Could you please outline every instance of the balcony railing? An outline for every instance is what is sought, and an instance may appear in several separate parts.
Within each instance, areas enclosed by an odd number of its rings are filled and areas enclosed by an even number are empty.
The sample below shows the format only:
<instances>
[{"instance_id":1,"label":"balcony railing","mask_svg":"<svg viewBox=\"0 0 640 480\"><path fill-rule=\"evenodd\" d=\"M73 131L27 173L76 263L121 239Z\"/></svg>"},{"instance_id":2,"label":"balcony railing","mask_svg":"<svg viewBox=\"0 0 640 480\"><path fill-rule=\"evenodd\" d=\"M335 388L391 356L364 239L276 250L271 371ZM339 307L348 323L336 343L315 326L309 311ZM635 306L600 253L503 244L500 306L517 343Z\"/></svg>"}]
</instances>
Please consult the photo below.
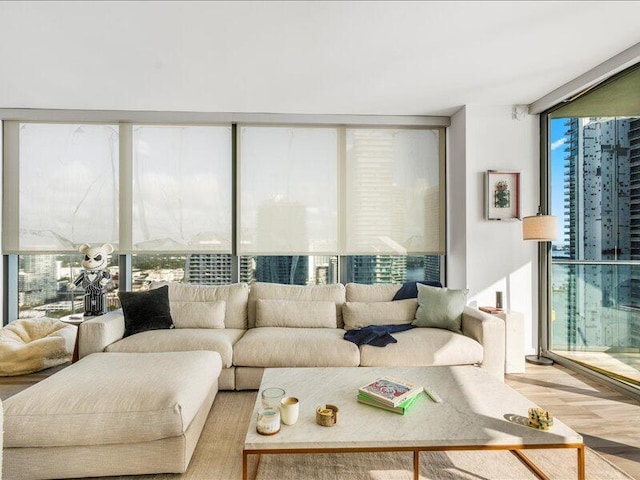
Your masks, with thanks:
<instances>
[{"instance_id":1,"label":"balcony railing","mask_svg":"<svg viewBox=\"0 0 640 480\"><path fill-rule=\"evenodd\" d=\"M555 258L552 263L550 342L549 349L555 353L615 377L635 386L640 386L640 261L577 261Z\"/></svg>"}]
</instances>

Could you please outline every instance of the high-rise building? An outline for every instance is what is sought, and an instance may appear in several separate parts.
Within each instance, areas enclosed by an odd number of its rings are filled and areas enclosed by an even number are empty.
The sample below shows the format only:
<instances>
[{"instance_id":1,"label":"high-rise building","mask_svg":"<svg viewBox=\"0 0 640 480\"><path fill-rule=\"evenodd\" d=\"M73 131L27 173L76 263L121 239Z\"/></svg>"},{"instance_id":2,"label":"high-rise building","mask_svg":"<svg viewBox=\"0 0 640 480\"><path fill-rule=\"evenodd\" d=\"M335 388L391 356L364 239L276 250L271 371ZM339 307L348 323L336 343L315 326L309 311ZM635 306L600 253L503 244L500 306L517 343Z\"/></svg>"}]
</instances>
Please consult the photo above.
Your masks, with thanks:
<instances>
[{"instance_id":1,"label":"high-rise building","mask_svg":"<svg viewBox=\"0 0 640 480\"><path fill-rule=\"evenodd\" d=\"M401 283L406 280L407 259L406 256L378 255L368 255L366 256L349 256L347 262L347 267L349 274L348 282L367 284L378 284Z\"/></svg>"},{"instance_id":2,"label":"high-rise building","mask_svg":"<svg viewBox=\"0 0 640 480\"><path fill-rule=\"evenodd\" d=\"M257 256L256 261L255 280L259 282L279 283L283 284L306 285L307 283L309 268L308 256Z\"/></svg>"},{"instance_id":3,"label":"high-rise building","mask_svg":"<svg viewBox=\"0 0 640 480\"><path fill-rule=\"evenodd\" d=\"M638 217L632 214L632 198L640 197L640 186L634 183L632 174L639 166L632 166L631 139L638 138L638 132L633 132L632 124L637 126L637 119L615 118L573 118L567 120L565 133L567 141L565 164L565 239L571 260L614 261L632 259L635 242L632 232L640 232ZM619 265L596 264L592 265L577 264L570 267L567 284L567 305L566 310L568 347L617 346L622 347L629 346L632 330L637 330L638 313L629 309L631 285L635 284L630 269Z\"/></svg>"},{"instance_id":4,"label":"high-rise building","mask_svg":"<svg viewBox=\"0 0 640 480\"><path fill-rule=\"evenodd\" d=\"M55 255L21 255L19 262L18 290L21 292L20 301L20 307L32 307L41 305L48 302L53 302L57 300L57 285L56 281L57 267Z\"/></svg>"},{"instance_id":5,"label":"high-rise building","mask_svg":"<svg viewBox=\"0 0 640 480\"><path fill-rule=\"evenodd\" d=\"M185 274L185 282L190 283L201 284L220 285L232 283L232 256L228 254L189 254L186 259ZM240 257L239 274L239 281L249 283L253 280L252 257Z\"/></svg>"}]
</instances>

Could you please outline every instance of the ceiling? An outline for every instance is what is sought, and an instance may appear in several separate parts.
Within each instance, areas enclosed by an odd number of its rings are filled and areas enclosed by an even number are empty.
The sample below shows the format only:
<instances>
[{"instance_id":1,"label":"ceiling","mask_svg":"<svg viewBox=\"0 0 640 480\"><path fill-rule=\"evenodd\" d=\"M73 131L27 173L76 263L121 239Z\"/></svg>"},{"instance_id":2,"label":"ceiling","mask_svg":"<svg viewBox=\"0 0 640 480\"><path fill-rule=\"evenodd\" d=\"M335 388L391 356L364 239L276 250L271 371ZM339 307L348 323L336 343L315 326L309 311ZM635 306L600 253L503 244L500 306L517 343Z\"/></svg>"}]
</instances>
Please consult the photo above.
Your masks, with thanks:
<instances>
[{"instance_id":1,"label":"ceiling","mask_svg":"<svg viewBox=\"0 0 640 480\"><path fill-rule=\"evenodd\" d=\"M463 105L501 105L528 104L640 41L640 1L506 1L440 2L436 1L196 2L145 1L139 2L4 2L0 2L0 108L43 108L113 110L333 114L451 115Z\"/></svg>"}]
</instances>

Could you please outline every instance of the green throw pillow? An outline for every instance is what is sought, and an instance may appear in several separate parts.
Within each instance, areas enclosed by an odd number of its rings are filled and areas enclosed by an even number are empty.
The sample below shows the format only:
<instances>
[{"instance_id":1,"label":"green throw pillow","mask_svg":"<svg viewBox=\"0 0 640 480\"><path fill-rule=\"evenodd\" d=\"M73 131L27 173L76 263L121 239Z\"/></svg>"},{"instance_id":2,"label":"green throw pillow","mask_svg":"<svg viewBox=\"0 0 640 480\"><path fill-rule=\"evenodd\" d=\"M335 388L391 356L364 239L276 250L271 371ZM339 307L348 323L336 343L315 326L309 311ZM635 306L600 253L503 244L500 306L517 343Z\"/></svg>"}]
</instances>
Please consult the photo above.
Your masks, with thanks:
<instances>
[{"instance_id":1,"label":"green throw pillow","mask_svg":"<svg viewBox=\"0 0 640 480\"><path fill-rule=\"evenodd\" d=\"M418 327L427 327L447 329L461 334L461 326L463 310L466 304L468 290L457 290L445 288L441 288L418 284L418 308L416 312L416 318L411 324Z\"/></svg>"}]
</instances>

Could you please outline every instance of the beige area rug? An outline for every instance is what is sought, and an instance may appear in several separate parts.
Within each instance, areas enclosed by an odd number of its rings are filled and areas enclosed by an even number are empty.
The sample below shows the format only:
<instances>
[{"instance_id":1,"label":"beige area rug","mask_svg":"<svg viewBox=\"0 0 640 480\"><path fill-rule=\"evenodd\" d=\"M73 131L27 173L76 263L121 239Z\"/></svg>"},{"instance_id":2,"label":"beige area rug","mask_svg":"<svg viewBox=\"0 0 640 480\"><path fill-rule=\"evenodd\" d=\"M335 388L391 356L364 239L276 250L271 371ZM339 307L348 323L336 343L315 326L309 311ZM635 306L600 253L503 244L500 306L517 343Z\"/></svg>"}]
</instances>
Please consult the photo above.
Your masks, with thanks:
<instances>
[{"instance_id":1,"label":"beige area rug","mask_svg":"<svg viewBox=\"0 0 640 480\"><path fill-rule=\"evenodd\" d=\"M217 396L188 469L184 474L166 474L118 477L129 480L239 480L242 476L242 450L249 420L257 392L220 392ZM314 455L306 454L249 456L249 478L262 480L412 480L412 453L370 453L364 454L330 454ZM483 480L487 479L520 480L537 478L510 452L487 451L483 452L421 452L421 480ZM577 459L575 450L561 450L537 451L529 450L526 454L553 479L577 479L576 468ZM627 480L632 479L591 450L587 449L586 460L587 480Z\"/></svg>"}]
</instances>

